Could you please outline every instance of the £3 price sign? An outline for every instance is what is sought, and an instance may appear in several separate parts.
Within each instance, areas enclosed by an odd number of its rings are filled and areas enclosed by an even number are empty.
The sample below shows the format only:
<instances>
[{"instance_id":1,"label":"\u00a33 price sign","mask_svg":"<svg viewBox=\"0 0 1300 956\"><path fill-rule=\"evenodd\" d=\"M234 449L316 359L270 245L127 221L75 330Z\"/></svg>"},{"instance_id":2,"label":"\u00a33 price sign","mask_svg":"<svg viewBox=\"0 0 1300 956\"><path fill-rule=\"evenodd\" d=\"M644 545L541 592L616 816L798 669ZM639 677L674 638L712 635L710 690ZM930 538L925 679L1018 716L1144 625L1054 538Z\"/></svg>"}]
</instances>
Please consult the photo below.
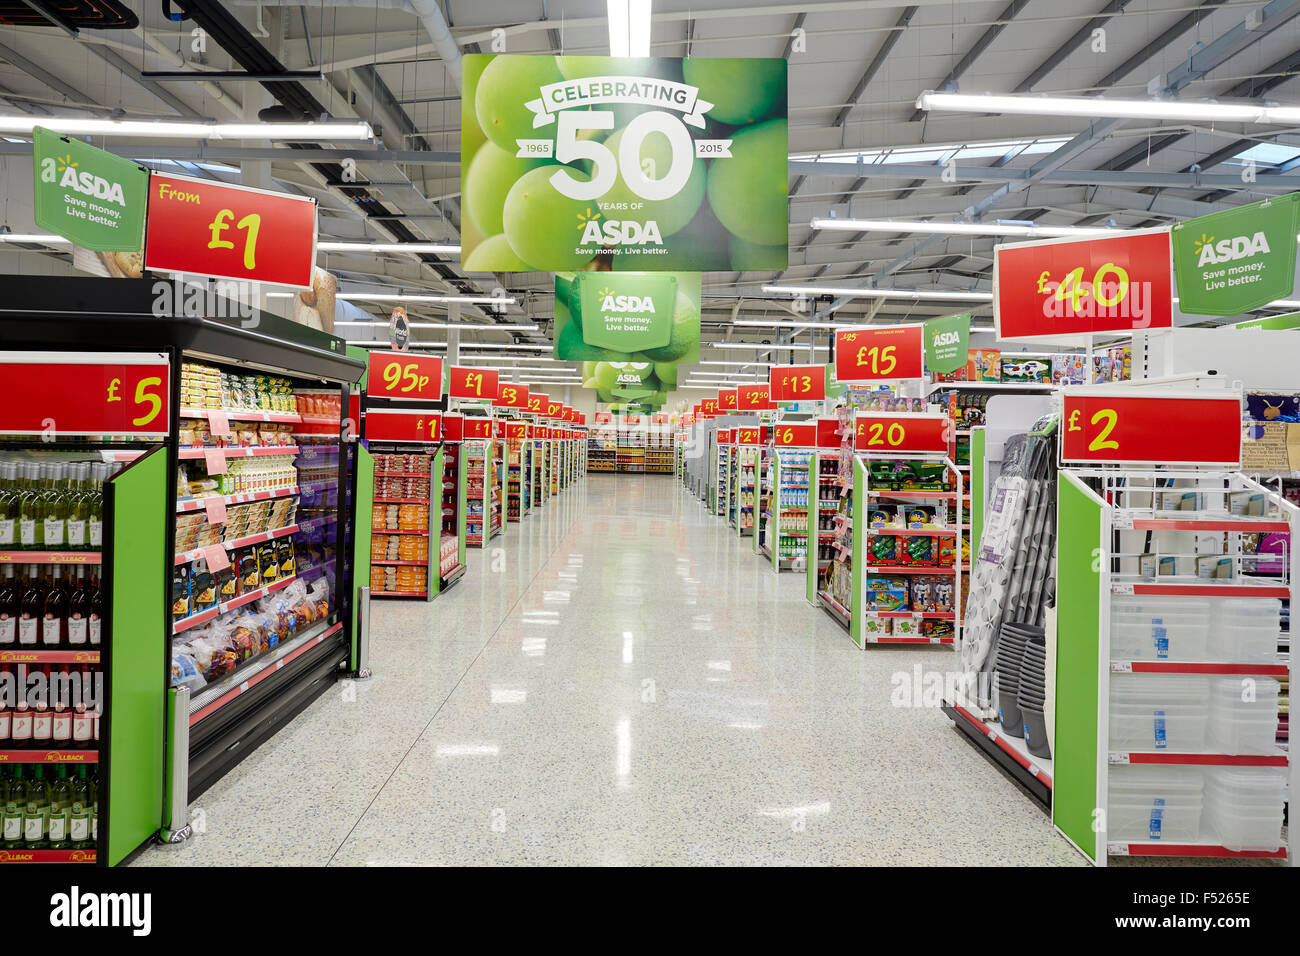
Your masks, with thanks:
<instances>
[{"instance_id":1,"label":"\u00a33 price sign","mask_svg":"<svg viewBox=\"0 0 1300 956\"><path fill-rule=\"evenodd\" d=\"M0 434L39 434L46 436L117 434L141 436L160 436L169 433L170 369L166 356L159 353L97 353L83 361L78 354L8 352L0 354L0 375L9 399L0 403Z\"/></svg>"},{"instance_id":2,"label":"\u00a33 price sign","mask_svg":"<svg viewBox=\"0 0 1300 956\"><path fill-rule=\"evenodd\" d=\"M365 438L370 441L416 442L431 443L440 441L440 412L434 409L418 410L382 410L368 410L365 420Z\"/></svg>"},{"instance_id":3,"label":"\u00a33 price sign","mask_svg":"<svg viewBox=\"0 0 1300 956\"><path fill-rule=\"evenodd\" d=\"M448 395L453 398L470 399L487 399L495 401L498 394L498 371L489 369L456 367L450 367L449 374Z\"/></svg>"},{"instance_id":4,"label":"\u00a33 price sign","mask_svg":"<svg viewBox=\"0 0 1300 956\"><path fill-rule=\"evenodd\" d=\"M774 367L769 370L769 396L775 402L819 401L825 399L825 367L817 365L809 366L782 366Z\"/></svg>"},{"instance_id":5,"label":"\u00a33 price sign","mask_svg":"<svg viewBox=\"0 0 1300 956\"><path fill-rule=\"evenodd\" d=\"M777 449L789 447L807 448L816 447L817 431L815 424L801 424L797 425L784 424L773 426L773 444Z\"/></svg>"},{"instance_id":6,"label":"\u00a33 price sign","mask_svg":"<svg viewBox=\"0 0 1300 956\"><path fill-rule=\"evenodd\" d=\"M1241 455L1241 396L1151 396L1119 394L1107 389L1086 388L1065 391L1061 435L1061 460L1066 463L1105 463L1238 466Z\"/></svg>"},{"instance_id":7,"label":"\u00a33 price sign","mask_svg":"<svg viewBox=\"0 0 1300 956\"><path fill-rule=\"evenodd\" d=\"M499 383L497 392L497 396L493 404L500 407L507 407L528 410L529 390L527 385L511 383Z\"/></svg>"},{"instance_id":8,"label":"\u00a33 price sign","mask_svg":"<svg viewBox=\"0 0 1300 956\"><path fill-rule=\"evenodd\" d=\"M738 409L743 412L776 409L776 404L769 399L769 385L744 385L738 387Z\"/></svg>"},{"instance_id":9,"label":"\u00a33 price sign","mask_svg":"<svg viewBox=\"0 0 1300 956\"><path fill-rule=\"evenodd\" d=\"M951 424L947 415L899 414L862 414L855 419L855 449L860 451L917 454L921 453L944 454L948 450Z\"/></svg>"},{"instance_id":10,"label":"\u00a33 price sign","mask_svg":"<svg viewBox=\"0 0 1300 956\"><path fill-rule=\"evenodd\" d=\"M258 189L154 173L150 175L144 266L145 270L176 272L202 277L227 278L298 288L311 288L315 256L316 234L316 202L311 199Z\"/></svg>"},{"instance_id":11,"label":"\u00a33 price sign","mask_svg":"<svg viewBox=\"0 0 1300 956\"><path fill-rule=\"evenodd\" d=\"M371 351L368 360L367 394L371 398L436 401L442 397L442 358L414 355L407 353Z\"/></svg>"},{"instance_id":12,"label":"\u00a33 price sign","mask_svg":"<svg viewBox=\"0 0 1300 956\"><path fill-rule=\"evenodd\" d=\"M837 382L891 381L922 378L924 371L924 328L920 323L870 329L856 329L837 331L835 337L835 375Z\"/></svg>"}]
</instances>

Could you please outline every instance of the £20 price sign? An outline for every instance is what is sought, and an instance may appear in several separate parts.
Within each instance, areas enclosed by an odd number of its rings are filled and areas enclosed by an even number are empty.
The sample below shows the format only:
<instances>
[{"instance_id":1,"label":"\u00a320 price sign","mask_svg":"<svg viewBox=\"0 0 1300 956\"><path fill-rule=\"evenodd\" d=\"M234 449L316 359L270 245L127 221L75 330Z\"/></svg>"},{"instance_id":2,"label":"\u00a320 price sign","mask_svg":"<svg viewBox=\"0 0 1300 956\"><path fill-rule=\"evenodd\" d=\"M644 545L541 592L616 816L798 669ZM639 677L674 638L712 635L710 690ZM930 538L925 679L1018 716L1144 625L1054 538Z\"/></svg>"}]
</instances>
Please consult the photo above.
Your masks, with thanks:
<instances>
[{"instance_id":1,"label":"\u00a320 price sign","mask_svg":"<svg viewBox=\"0 0 1300 956\"><path fill-rule=\"evenodd\" d=\"M924 373L924 326L918 324L868 329L852 329L835 332L835 374L837 382L892 381L921 378Z\"/></svg>"},{"instance_id":2,"label":"\u00a320 price sign","mask_svg":"<svg viewBox=\"0 0 1300 956\"><path fill-rule=\"evenodd\" d=\"M860 451L915 454L942 454L948 451L951 421L947 416L918 414L895 413L859 415L855 421L855 448Z\"/></svg>"}]
</instances>

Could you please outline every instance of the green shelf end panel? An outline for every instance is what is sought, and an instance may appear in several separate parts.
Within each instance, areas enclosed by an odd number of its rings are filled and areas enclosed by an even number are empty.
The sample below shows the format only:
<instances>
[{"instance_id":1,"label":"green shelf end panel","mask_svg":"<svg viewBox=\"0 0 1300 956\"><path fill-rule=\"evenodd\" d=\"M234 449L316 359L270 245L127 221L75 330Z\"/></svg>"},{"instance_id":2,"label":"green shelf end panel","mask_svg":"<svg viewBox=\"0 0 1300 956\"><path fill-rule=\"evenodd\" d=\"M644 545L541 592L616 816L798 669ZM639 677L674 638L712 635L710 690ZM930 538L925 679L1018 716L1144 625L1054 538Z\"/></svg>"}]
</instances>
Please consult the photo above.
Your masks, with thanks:
<instances>
[{"instance_id":1,"label":"green shelf end panel","mask_svg":"<svg viewBox=\"0 0 1300 956\"><path fill-rule=\"evenodd\" d=\"M426 543L426 556L429 566L427 594L429 601L441 591L441 523L443 492L444 449L440 446L434 457L431 468L431 504L428 523Z\"/></svg>"},{"instance_id":2,"label":"green shelf end panel","mask_svg":"<svg viewBox=\"0 0 1300 956\"><path fill-rule=\"evenodd\" d=\"M986 429L977 428L972 431L970 447L970 486L971 502L968 519L971 525L970 540L971 544L972 568L974 563L974 556L978 554L984 516L984 503L987 499Z\"/></svg>"},{"instance_id":3,"label":"green shelf end panel","mask_svg":"<svg viewBox=\"0 0 1300 956\"><path fill-rule=\"evenodd\" d=\"M467 472L465 451L463 444L457 453L457 496L458 500L457 513L458 562L463 565L467 563L467 542L466 538L467 518L467 482L466 478Z\"/></svg>"},{"instance_id":4,"label":"green shelf end panel","mask_svg":"<svg viewBox=\"0 0 1300 956\"><path fill-rule=\"evenodd\" d=\"M355 527L352 559L354 571L354 587L368 587L371 579L372 515L373 510L375 461L373 455L359 442L354 445L356 451L355 464L356 476L353 514ZM359 652L358 603L352 594L351 631L350 669L355 670L359 662Z\"/></svg>"},{"instance_id":5,"label":"green shelf end panel","mask_svg":"<svg viewBox=\"0 0 1300 956\"><path fill-rule=\"evenodd\" d=\"M1052 816L1054 825L1092 859L1097 860L1097 832L1093 829L1098 803L1099 718L1098 713L1099 673L1099 638L1102 578L1096 555L1101 543L1105 505L1089 488L1068 472L1062 472L1058 485L1058 524L1056 697Z\"/></svg>"},{"instance_id":6,"label":"green shelf end panel","mask_svg":"<svg viewBox=\"0 0 1300 956\"><path fill-rule=\"evenodd\" d=\"M851 526L852 537L850 579L851 583L850 624L850 638L860 647L864 647L864 636L862 632L864 613L864 547L865 535L862 531L867 525L863 518L867 512L867 498L868 472L862 460L856 457L853 461L852 511Z\"/></svg>"},{"instance_id":7,"label":"green shelf end panel","mask_svg":"<svg viewBox=\"0 0 1300 956\"><path fill-rule=\"evenodd\" d=\"M162 446L131 463L109 481L113 535L106 543L111 579L110 632L107 651L111 669L108 691L109 735L106 763L108 826L105 863L115 865L154 835L161 825L165 779L168 637L161 624L170 619L166 590L171 577L165 560L168 536L168 455Z\"/></svg>"},{"instance_id":8,"label":"green shelf end panel","mask_svg":"<svg viewBox=\"0 0 1300 956\"><path fill-rule=\"evenodd\" d=\"M809 458L807 513L808 519L807 530L806 593L806 600L815 606L818 575L820 548L820 522L819 503L820 481L820 454L814 451Z\"/></svg>"}]
</instances>

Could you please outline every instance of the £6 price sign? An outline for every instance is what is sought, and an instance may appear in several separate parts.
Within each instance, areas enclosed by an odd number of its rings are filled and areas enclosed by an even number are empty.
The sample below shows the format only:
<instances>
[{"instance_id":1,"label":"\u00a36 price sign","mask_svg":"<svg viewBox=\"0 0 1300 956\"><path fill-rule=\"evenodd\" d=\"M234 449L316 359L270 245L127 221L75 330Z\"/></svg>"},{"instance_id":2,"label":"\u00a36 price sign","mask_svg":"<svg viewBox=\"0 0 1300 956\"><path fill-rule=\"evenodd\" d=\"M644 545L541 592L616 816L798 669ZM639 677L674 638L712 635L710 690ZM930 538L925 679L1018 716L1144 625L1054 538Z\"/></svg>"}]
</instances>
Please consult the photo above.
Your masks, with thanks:
<instances>
[{"instance_id":1,"label":"\u00a36 price sign","mask_svg":"<svg viewBox=\"0 0 1300 956\"><path fill-rule=\"evenodd\" d=\"M498 395L498 371L489 369L452 367L449 370L448 396L453 398L470 399L489 399L495 401Z\"/></svg>"},{"instance_id":2,"label":"\u00a36 price sign","mask_svg":"<svg viewBox=\"0 0 1300 956\"><path fill-rule=\"evenodd\" d=\"M527 385L518 384L508 383L499 383L497 394L494 404L499 407L507 407L528 410L528 404L530 392Z\"/></svg>"},{"instance_id":3,"label":"\u00a36 price sign","mask_svg":"<svg viewBox=\"0 0 1300 956\"><path fill-rule=\"evenodd\" d=\"M881 414L858 415L855 421L855 449L860 451L917 454L944 454L948 451L951 425L951 420L944 415L909 414L905 413Z\"/></svg>"},{"instance_id":4,"label":"\u00a36 price sign","mask_svg":"<svg viewBox=\"0 0 1300 956\"><path fill-rule=\"evenodd\" d=\"M820 401L825 399L825 366L811 365L809 366L782 366L772 367L769 371L769 397L776 402Z\"/></svg>"},{"instance_id":5,"label":"\u00a36 price sign","mask_svg":"<svg viewBox=\"0 0 1300 956\"><path fill-rule=\"evenodd\" d=\"M1203 393L1140 395L1103 388L1065 389L1061 437L1061 459L1063 463L1209 465L1237 467L1241 456L1241 394L1207 396Z\"/></svg>"},{"instance_id":6,"label":"\u00a36 price sign","mask_svg":"<svg viewBox=\"0 0 1300 956\"><path fill-rule=\"evenodd\" d=\"M1166 229L1085 240L1056 240L996 246L994 252L994 296L997 338L1027 338L1163 328L1172 327L1172 293L1170 233Z\"/></svg>"},{"instance_id":7,"label":"\u00a36 price sign","mask_svg":"<svg viewBox=\"0 0 1300 956\"><path fill-rule=\"evenodd\" d=\"M835 375L837 382L891 381L922 378L924 373L924 328L921 323L869 329L853 329L835 332Z\"/></svg>"},{"instance_id":8,"label":"\u00a36 price sign","mask_svg":"<svg viewBox=\"0 0 1300 956\"><path fill-rule=\"evenodd\" d=\"M780 424L773 427L772 437L774 446L778 448L788 447L807 448L816 448L817 434L817 428L815 424Z\"/></svg>"},{"instance_id":9,"label":"\u00a36 price sign","mask_svg":"<svg viewBox=\"0 0 1300 956\"><path fill-rule=\"evenodd\" d=\"M440 400L442 393L442 359L437 357L412 355L407 353L371 351L368 358L367 394L371 398L434 401Z\"/></svg>"},{"instance_id":10,"label":"\u00a36 price sign","mask_svg":"<svg viewBox=\"0 0 1300 956\"><path fill-rule=\"evenodd\" d=\"M0 377L10 398L0 404L0 434L56 436L98 434L127 434L135 436L162 436L169 433L170 365L163 353L102 353L0 352Z\"/></svg>"}]
</instances>

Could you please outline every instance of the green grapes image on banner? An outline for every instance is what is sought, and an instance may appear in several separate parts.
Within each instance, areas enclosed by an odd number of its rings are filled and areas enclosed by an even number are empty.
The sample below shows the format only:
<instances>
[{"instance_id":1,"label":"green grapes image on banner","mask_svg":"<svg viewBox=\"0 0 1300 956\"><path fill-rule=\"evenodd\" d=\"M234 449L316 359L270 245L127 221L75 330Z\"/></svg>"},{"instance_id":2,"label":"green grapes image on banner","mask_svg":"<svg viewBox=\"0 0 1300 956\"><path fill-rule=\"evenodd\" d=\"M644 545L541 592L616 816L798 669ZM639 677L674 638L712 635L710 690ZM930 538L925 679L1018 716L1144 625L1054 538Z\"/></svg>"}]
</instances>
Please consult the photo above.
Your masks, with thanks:
<instances>
[{"instance_id":1,"label":"green grapes image on banner","mask_svg":"<svg viewBox=\"0 0 1300 956\"><path fill-rule=\"evenodd\" d=\"M782 58L625 58L578 56L468 54L463 59L462 121L462 262L468 271L582 271L596 265L616 271L773 271L787 268L787 63Z\"/></svg>"}]
</instances>

